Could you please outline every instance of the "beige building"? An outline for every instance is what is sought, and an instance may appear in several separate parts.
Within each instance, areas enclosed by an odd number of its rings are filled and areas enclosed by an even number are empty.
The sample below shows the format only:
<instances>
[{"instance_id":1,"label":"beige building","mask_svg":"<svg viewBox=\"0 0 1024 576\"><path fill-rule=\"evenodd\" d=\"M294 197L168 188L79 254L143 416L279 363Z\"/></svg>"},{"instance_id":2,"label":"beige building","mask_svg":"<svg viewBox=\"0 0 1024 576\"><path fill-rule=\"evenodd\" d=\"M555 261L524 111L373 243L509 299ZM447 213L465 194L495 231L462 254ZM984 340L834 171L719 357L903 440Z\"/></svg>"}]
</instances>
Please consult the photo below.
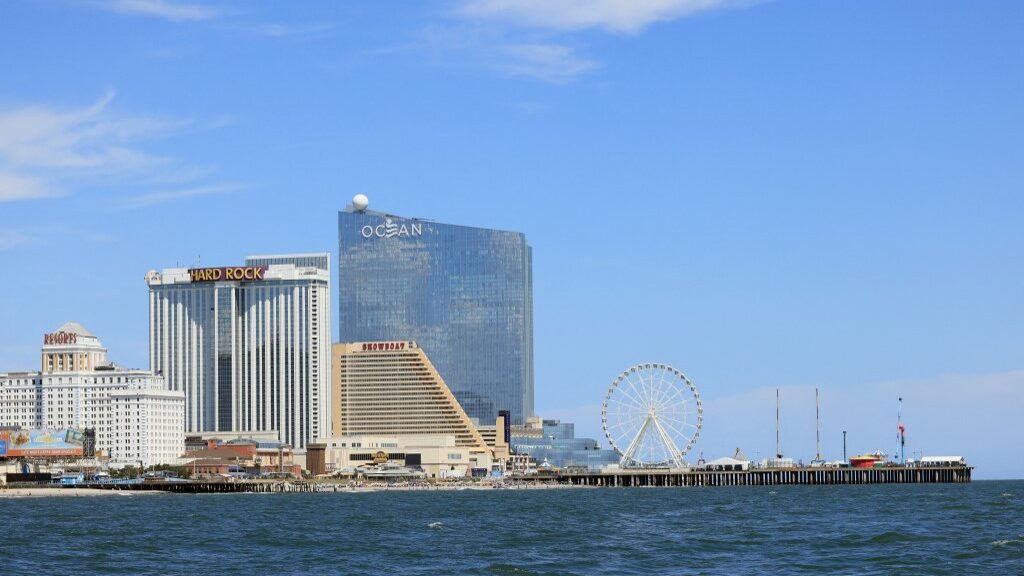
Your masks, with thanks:
<instances>
[{"instance_id":1,"label":"beige building","mask_svg":"<svg viewBox=\"0 0 1024 576\"><path fill-rule=\"evenodd\" d=\"M396 342L346 343L332 346L334 437L351 436L452 436L456 446L478 454L490 454L490 447L453 395L424 352L413 341Z\"/></svg>"},{"instance_id":2,"label":"beige building","mask_svg":"<svg viewBox=\"0 0 1024 576\"><path fill-rule=\"evenodd\" d=\"M343 436L324 440L317 444L308 445L309 470L315 474L328 474L343 473L358 476L359 470L387 464L422 470L428 479L449 479L470 477L476 471L477 475L490 474L492 464L490 454L459 444L454 435L373 435Z\"/></svg>"}]
</instances>

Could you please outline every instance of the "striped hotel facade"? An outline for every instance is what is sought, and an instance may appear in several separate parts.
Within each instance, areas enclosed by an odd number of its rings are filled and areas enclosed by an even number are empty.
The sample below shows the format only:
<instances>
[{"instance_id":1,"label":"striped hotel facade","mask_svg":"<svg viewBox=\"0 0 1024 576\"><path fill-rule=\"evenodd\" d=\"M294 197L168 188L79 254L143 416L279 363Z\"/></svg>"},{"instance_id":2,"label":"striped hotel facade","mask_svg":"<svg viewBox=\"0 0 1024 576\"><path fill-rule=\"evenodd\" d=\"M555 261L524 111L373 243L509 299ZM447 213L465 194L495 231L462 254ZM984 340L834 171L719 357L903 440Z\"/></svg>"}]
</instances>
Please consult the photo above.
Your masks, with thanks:
<instances>
[{"instance_id":1,"label":"striped hotel facade","mask_svg":"<svg viewBox=\"0 0 1024 576\"><path fill-rule=\"evenodd\" d=\"M331 435L331 383L330 276L329 253L248 257L244 267L193 269L175 268L149 272L146 277L150 293L150 368L163 376L169 389L185 391L185 432L277 432L279 439L300 450L319 437Z\"/></svg>"}]
</instances>

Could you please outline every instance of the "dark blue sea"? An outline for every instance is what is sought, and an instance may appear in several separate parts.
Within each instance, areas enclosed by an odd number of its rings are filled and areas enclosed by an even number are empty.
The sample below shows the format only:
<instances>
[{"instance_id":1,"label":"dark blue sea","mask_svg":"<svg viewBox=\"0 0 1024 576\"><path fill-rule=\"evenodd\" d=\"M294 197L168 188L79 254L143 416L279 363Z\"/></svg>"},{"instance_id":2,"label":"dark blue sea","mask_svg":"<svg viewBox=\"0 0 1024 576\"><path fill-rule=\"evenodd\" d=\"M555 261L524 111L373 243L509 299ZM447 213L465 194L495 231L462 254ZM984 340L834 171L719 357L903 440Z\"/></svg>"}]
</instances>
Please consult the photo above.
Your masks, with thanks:
<instances>
[{"instance_id":1,"label":"dark blue sea","mask_svg":"<svg viewBox=\"0 0 1024 576\"><path fill-rule=\"evenodd\" d=\"M4 529L0 541L0 574L594 574L1024 574L1024 481L981 481L966 485L930 485L524 490L310 494L150 495L0 499Z\"/></svg>"}]
</instances>

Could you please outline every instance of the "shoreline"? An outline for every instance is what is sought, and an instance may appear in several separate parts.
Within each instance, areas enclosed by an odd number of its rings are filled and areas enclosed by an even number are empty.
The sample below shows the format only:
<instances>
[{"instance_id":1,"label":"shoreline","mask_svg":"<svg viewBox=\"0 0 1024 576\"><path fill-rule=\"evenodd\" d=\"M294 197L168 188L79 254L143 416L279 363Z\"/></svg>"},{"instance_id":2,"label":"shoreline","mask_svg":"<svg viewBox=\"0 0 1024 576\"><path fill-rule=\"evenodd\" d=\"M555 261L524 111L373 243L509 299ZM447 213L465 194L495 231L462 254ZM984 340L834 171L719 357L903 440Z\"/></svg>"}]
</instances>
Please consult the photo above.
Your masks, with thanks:
<instances>
[{"instance_id":1,"label":"shoreline","mask_svg":"<svg viewBox=\"0 0 1024 576\"><path fill-rule=\"evenodd\" d=\"M51 487L42 486L30 488L8 488L4 487L0 488L0 499L5 499L53 497L81 497L129 495L142 494L154 494L158 491L124 491L90 488L64 487Z\"/></svg>"},{"instance_id":2,"label":"shoreline","mask_svg":"<svg viewBox=\"0 0 1024 576\"><path fill-rule=\"evenodd\" d=\"M308 494L327 494L344 493L353 494L387 492L422 492L479 491L531 490L586 489L595 487L561 484L476 485L447 485L443 484L433 485L358 485L354 486L322 484L311 490L287 490L268 492L245 491L227 492L233 494L265 494L269 493L280 494L297 493ZM101 488L46 486L37 487L18 487L14 488L0 487L0 499L13 498L119 496L126 496L142 494L170 494L174 493L197 494L220 493L216 492L175 492L157 489L128 489L124 490Z\"/></svg>"}]
</instances>

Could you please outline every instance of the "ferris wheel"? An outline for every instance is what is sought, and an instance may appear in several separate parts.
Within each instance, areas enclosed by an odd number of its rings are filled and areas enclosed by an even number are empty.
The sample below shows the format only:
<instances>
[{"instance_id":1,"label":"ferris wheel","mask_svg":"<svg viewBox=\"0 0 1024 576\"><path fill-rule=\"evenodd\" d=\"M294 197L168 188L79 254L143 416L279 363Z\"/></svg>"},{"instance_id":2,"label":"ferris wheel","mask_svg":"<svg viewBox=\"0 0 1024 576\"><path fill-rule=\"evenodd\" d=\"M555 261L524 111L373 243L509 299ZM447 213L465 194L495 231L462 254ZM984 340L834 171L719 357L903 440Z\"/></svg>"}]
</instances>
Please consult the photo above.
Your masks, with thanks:
<instances>
[{"instance_id":1,"label":"ferris wheel","mask_svg":"<svg viewBox=\"0 0 1024 576\"><path fill-rule=\"evenodd\" d=\"M619 375L609 388L602 406L602 421L605 434L612 447L620 454L622 467L685 467L683 456L692 448L700 433L703 416L702 405L698 390L686 375L673 367L663 364L646 363L633 366Z\"/></svg>"}]
</instances>

